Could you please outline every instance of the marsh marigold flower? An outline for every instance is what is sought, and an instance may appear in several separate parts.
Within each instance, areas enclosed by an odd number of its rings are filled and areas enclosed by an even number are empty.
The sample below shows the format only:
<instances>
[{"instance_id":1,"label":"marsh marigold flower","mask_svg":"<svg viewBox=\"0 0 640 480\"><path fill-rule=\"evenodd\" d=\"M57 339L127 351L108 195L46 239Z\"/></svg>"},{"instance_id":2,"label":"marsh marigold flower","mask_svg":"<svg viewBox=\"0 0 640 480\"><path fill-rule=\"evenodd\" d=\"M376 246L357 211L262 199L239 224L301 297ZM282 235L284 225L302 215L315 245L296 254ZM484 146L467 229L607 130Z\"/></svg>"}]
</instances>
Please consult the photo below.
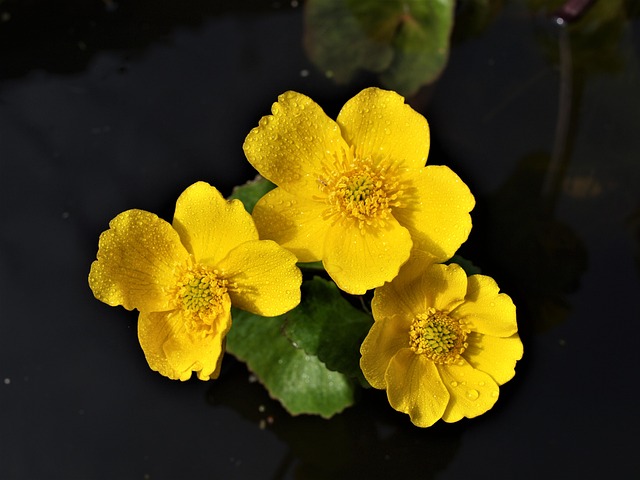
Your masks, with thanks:
<instances>
[{"instance_id":1,"label":"marsh marigold flower","mask_svg":"<svg viewBox=\"0 0 640 480\"><path fill-rule=\"evenodd\" d=\"M496 282L488 276L474 275L467 277L462 268L454 264L448 266L437 264L422 269L422 262L410 260L395 280L375 290L372 306L375 322L361 347L361 367L365 377L374 388L386 389L389 402L394 409L409 414L412 422L419 427L428 427L441 418L446 422L455 422L464 417L474 417L488 411L498 399L499 387L514 376L516 361L522 357L523 349L517 330L515 307L509 296L500 292Z\"/></svg>"},{"instance_id":2,"label":"marsh marigold flower","mask_svg":"<svg viewBox=\"0 0 640 480\"><path fill-rule=\"evenodd\" d=\"M272 239L293 252L301 262L323 261L325 269L341 289L352 294L361 294L394 278L409 256L412 246L429 253L435 261L443 261L451 257L468 236L471 227L470 212L474 205L474 199L466 185L447 166L425 166L430 144L429 128L426 119L404 103L404 99L394 92L369 87L346 103L335 121L329 118L317 104L302 94L290 91L282 94L272 108L272 115L264 117L245 139L244 150L247 158L260 174L278 186L257 203L253 215L261 237Z\"/></svg>"},{"instance_id":3,"label":"marsh marigold flower","mask_svg":"<svg viewBox=\"0 0 640 480\"><path fill-rule=\"evenodd\" d=\"M93 262L89 276L89 284L96 298L112 306L121 305L128 309L139 309L138 334L140 343L151 368L172 379L188 380L194 371L202 381L218 377L224 348L224 339L231 326L231 305L265 316L279 315L296 306L300 300L301 275L294 255L271 241L261 241L251 217L238 200L226 201L214 187L199 181L186 189L178 199L172 225L147 211L131 210L121 213L110 222L110 228L100 236L97 260Z\"/></svg>"}]
</instances>

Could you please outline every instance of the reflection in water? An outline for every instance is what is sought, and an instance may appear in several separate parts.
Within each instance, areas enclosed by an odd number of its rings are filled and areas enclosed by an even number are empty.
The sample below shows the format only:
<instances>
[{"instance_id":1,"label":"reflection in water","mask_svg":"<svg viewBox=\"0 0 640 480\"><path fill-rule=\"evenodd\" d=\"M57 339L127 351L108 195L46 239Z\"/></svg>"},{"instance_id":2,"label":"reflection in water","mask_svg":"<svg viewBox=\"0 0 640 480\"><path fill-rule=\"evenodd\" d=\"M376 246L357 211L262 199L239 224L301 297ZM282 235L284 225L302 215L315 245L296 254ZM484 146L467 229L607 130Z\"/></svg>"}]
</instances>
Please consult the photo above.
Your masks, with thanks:
<instances>
[{"instance_id":1,"label":"reflection in water","mask_svg":"<svg viewBox=\"0 0 640 480\"><path fill-rule=\"evenodd\" d=\"M555 210L560 194L568 194L574 197L587 197L595 195L603 187L592 177L566 179L569 162L572 157L578 126L581 102L588 76L593 73L620 69L621 59L614 46L618 44L624 19L623 9L612 8L613 2L598 2L585 16L568 18L576 23L562 23L558 28L556 44L542 43L552 63L558 63L560 68L558 111L554 144L551 152L532 155L522 160L512 177L493 195L487 207L492 230L487 233L486 242L498 267L514 277L518 284L527 286L527 291L521 301L534 322L534 330L543 330L564 320L570 310L564 296L576 289L580 278L587 268L587 254L584 245L571 228L555 219ZM531 8L539 8L533 0Z\"/></svg>"},{"instance_id":2,"label":"reflection in water","mask_svg":"<svg viewBox=\"0 0 640 480\"><path fill-rule=\"evenodd\" d=\"M631 233L635 247L635 258L636 268L640 274L640 206L638 206L634 213L631 216L628 223L629 223L631 229Z\"/></svg>"},{"instance_id":3,"label":"reflection in water","mask_svg":"<svg viewBox=\"0 0 640 480\"><path fill-rule=\"evenodd\" d=\"M153 43L165 40L177 26L201 26L209 17L233 14L259 14L272 11L279 7L278 3L261 0L244 0L240 2L197 0L182 4L167 0L155 0L151 2L132 2L113 0L92 1L80 0L60 0L55 2L41 1L30 1L0 2L0 55L3 59L2 66L2 78L23 76L33 70L40 69L54 73L71 73L83 71L99 51L123 51L129 56L134 52L139 53ZM127 69L123 65L121 74ZM288 8L289 2L283 2Z\"/></svg>"},{"instance_id":4,"label":"reflection in water","mask_svg":"<svg viewBox=\"0 0 640 480\"><path fill-rule=\"evenodd\" d=\"M581 16L574 16L558 23L555 42L550 42L546 31L539 39L551 63L559 65L558 111L556 123L555 140L552 150L530 155L522 160L511 177L488 200L486 206L480 201L478 210L484 212L488 218L489 230L485 230L483 240L491 257L491 265L524 290L518 299L519 305L533 322L533 330L540 331L562 322L570 311L565 296L576 290L581 277L587 268L587 251L582 241L572 228L556 219L556 206L561 195L568 195L574 198L588 198L598 194L603 188L596 178L588 176L567 178L567 173L570 160L576 161L574 150L580 119L580 109L588 77L596 73L620 71L625 65L618 48L627 17L621 1L615 0L610 2L595 2L590 9ZM546 13L551 16L562 2L557 5L530 0L531 9L549 9Z\"/></svg>"},{"instance_id":5,"label":"reflection in water","mask_svg":"<svg viewBox=\"0 0 640 480\"><path fill-rule=\"evenodd\" d=\"M555 195L561 186L556 184L553 197L541 196L542 187L546 179L550 161L549 154L538 154L525 158L505 184L487 200L485 213L488 218L485 241L492 261L492 267L500 271L516 285L526 286L526 291L520 296L518 305L534 323L533 328L540 331L562 322L570 311L564 296L575 290L587 266L587 254L585 246L570 227L554 218L553 208Z\"/></svg>"},{"instance_id":6,"label":"reflection in water","mask_svg":"<svg viewBox=\"0 0 640 480\"><path fill-rule=\"evenodd\" d=\"M350 408L328 420L315 416L303 415L294 417L289 414L276 402L270 399L263 386L246 379L250 377L244 365L228 357L225 361L220 379L211 385L207 400L211 405L229 407L258 427L272 432L282 441L288 445L289 452L282 460L272 479L289 478L303 479L348 478L387 478L416 477L416 471L420 479L430 479L449 464L459 447L462 428L459 424L439 424L427 430L415 428L405 417L390 409L384 392L368 391L358 401L358 408Z\"/></svg>"},{"instance_id":7,"label":"reflection in water","mask_svg":"<svg viewBox=\"0 0 640 480\"><path fill-rule=\"evenodd\" d=\"M456 3L455 26L452 36L452 42L457 43L481 34L498 16L504 6L505 0L484 0L480 1L474 0L458 0Z\"/></svg>"}]
</instances>

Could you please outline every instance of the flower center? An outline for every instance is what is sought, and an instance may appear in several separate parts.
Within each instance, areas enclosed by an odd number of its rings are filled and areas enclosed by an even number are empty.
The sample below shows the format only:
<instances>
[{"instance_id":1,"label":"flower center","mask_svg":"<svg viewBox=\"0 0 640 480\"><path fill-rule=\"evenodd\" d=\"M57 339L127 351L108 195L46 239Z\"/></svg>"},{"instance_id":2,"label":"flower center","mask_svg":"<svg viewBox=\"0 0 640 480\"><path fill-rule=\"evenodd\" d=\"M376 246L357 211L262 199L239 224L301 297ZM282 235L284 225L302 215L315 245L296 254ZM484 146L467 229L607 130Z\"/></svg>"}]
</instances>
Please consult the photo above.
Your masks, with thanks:
<instances>
[{"instance_id":1,"label":"flower center","mask_svg":"<svg viewBox=\"0 0 640 480\"><path fill-rule=\"evenodd\" d=\"M417 354L425 355L435 362L442 364L449 364L459 359L460 355L464 352L468 345L466 341L469 331L463 321L451 318L448 314L429 307L427 314L420 314L413 320L409 334L410 348Z\"/></svg>"},{"instance_id":2,"label":"flower center","mask_svg":"<svg viewBox=\"0 0 640 480\"><path fill-rule=\"evenodd\" d=\"M348 202L353 202L357 204L364 202L369 198L371 193L376 191L374 186L370 177L365 176L353 178L348 180L348 184L345 187L344 196Z\"/></svg>"},{"instance_id":3,"label":"flower center","mask_svg":"<svg viewBox=\"0 0 640 480\"><path fill-rule=\"evenodd\" d=\"M177 297L179 305L185 313L186 328L192 333L204 336L215 332L216 320L219 316L229 314L231 303L227 291L228 281L219 277L219 272L200 265L196 265L188 268L183 274L177 286Z\"/></svg>"},{"instance_id":4,"label":"flower center","mask_svg":"<svg viewBox=\"0 0 640 480\"><path fill-rule=\"evenodd\" d=\"M329 207L325 213L325 218L331 218L357 221L361 231L367 226L379 226L385 223L390 216L393 208L401 206L400 198L403 192L400 185L397 165L384 160L376 163L370 158L361 158L354 156L353 149L346 153L346 158L337 161L335 171L326 171L318 180L319 189L326 194Z\"/></svg>"}]
</instances>

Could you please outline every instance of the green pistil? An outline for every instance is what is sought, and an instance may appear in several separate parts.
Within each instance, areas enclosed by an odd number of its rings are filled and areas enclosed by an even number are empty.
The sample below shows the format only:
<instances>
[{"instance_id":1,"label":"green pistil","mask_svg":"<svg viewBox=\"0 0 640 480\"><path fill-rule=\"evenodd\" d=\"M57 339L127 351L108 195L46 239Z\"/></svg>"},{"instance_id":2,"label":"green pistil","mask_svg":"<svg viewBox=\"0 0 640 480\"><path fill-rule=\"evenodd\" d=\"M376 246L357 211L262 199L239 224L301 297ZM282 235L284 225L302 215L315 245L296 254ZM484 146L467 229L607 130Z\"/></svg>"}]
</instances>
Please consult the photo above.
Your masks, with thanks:
<instances>
[{"instance_id":1,"label":"green pistil","mask_svg":"<svg viewBox=\"0 0 640 480\"><path fill-rule=\"evenodd\" d=\"M437 363L451 363L459 358L467 347L466 338L469 331L465 327L463 322L452 318L446 313L430 308L426 314L420 314L413 320L409 334L410 348L417 354L423 354L430 358Z\"/></svg>"},{"instance_id":2,"label":"green pistil","mask_svg":"<svg viewBox=\"0 0 640 480\"><path fill-rule=\"evenodd\" d=\"M351 193L346 195L349 199L354 202L358 202L366 200L372 192L373 186L370 178L366 176L357 177L357 178L353 180L346 190Z\"/></svg>"}]
</instances>

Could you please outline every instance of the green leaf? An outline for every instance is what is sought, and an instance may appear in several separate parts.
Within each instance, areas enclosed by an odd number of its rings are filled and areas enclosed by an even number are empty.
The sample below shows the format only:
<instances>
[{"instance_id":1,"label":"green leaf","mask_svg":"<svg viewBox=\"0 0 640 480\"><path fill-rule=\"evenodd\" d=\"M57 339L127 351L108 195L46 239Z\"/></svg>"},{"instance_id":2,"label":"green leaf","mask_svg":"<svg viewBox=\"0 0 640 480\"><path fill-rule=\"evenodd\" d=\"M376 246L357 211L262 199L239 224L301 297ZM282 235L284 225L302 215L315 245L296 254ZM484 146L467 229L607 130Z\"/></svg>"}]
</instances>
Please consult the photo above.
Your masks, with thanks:
<instances>
[{"instance_id":1,"label":"green leaf","mask_svg":"<svg viewBox=\"0 0 640 480\"><path fill-rule=\"evenodd\" d=\"M251 371L256 375L272 397L280 401L287 411L293 415L300 414L315 414L328 418L354 403L355 383L341 373L329 370L318 358L293 345L283 333L284 324L288 315L268 318L233 309L233 325L227 337L227 351L246 363Z\"/></svg>"},{"instance_id":2,"label":"green leaf","mask_svg":"<svg viewBox=\"0 0 640 480\"><path fill-rule=\"evenodd\" d=\"M246 210L250 213L252 213L254 207L258 200L268 192L276 187L276 185L269 181L258 175L255 178L240 186L236 186L228 199L240 199L244 205Z\"/></svg>"},{"instance_id":3,"label":"green leaf","mask_svg":"<svg viewBox=\"0 0 640 480\"><path fill-rule=\"evenodd\" d=\"M435 80L445 66L448 56L455 0L307 0L306 12L305 46L312 61L325 72L330 72L338 82L347 82L359 69L379 73L381 82L387 87L395 90L404 95L414 94L418 88Z\"/></svg>"},{"instance_id":4,"label":"green leaf","mask_svg":"<svg viewBox=\"0 0 640 480\"><path fill-rule=\"evenodd\" d=\"M315 355L330 369L341 372L350 377L357 378L362 385L367 385L359 366L361 344L373 323L372 316L354 307L342 296L334 283L320 278L316 277L302 285L302 303L288 316L285 326L285 333L295 345L305 350L308 354Z\"/></svg>"},{"instance_id":5,"label":"green leaf","mask_svg":"<svg viewBox=\"0 0 640 480\"><path fill-rule=\"evenodd\" d=\"M312 61L329 76L334 78L338 83L347 83L359 69L378 72L383 70L389 66L393 57L393 51L387 39L370 36L358 15L358 11L346 0L308 0L305 6L306 24L304 43L308 54ZM387 3L377 1L378 5ZM372 2L363 1L367 5Z\"/></svg>"},{"instance_id":6,"label":"green leaf","mask_svg":"<svg viewBox=\"0 0 640 480\"><path fill-rule=\"evenodd\" d=\"M322 261L318 261L316 262L307 262L299 263L297 264L299 268L303 270L316 271L325 271L324 265L323 265Z\"/></svg>"},{"instance_id":7,"label":"green leaf","mask_svg":"<svg viewBox=\"0 0 640 480\"><path fill-rule=\"evenodd\" d=\"M393 48L396 53L393 61L389 68L381 76L381 82L386 86L407 95L415 93L421 86L432 82L440 75L448 60L450 38L453 25L454 0L435 0L431 1L417 0L404 0L403 5L403 12L398 30L393 42Z\"/></svg>"}]
</instances>

